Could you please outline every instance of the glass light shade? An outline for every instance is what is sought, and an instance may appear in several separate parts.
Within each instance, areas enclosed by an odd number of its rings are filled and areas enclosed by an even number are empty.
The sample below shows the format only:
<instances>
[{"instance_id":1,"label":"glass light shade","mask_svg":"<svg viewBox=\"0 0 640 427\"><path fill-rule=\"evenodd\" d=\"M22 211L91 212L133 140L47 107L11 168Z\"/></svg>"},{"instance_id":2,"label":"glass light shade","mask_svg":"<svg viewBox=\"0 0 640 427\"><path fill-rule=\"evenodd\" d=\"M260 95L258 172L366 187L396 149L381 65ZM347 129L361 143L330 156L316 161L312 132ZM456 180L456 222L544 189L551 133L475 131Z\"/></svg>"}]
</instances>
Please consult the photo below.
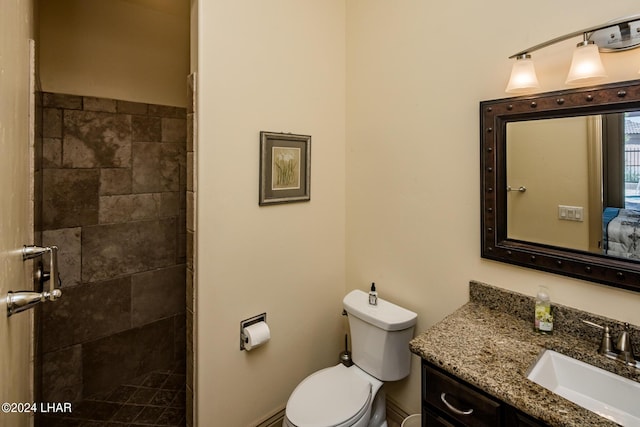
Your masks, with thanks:
<instances>
[{"instance_id":1,"label":"glass light shade","mask_svg":"<svg viewBox=\"0 0 640 427\"><path fill-rule=\"evenodd\" d=\"M601 61L597 45L593 44L580 44L574 52L569 73L566 80L565 84L581 84L590 83L608 77Z\"/></svg>"},{"instance_id":2,"label":"glass light shade","mask_svg":"<svg viewBox=\"0 0 640 427\"><path fill-rule=\"evenodd\" d=\"M539 83L535 71L534 64L529 55L525 57L518 58L516 62L513 65L511 75L505 92L510 93L525 93L539 88Z\"/></svg>"}]
</instances>

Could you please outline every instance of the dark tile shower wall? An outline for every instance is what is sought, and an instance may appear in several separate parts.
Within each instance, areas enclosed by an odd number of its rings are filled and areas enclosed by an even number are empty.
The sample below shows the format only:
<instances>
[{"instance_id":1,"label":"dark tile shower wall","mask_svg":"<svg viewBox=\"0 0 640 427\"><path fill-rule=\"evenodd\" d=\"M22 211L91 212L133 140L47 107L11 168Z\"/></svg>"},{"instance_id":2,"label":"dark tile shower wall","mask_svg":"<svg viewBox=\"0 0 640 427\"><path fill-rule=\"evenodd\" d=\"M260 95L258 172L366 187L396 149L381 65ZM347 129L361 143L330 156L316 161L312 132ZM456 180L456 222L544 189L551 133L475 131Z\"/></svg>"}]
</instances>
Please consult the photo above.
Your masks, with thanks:
<instances>
[{"instance_id":1,"label":"dark tile shower wall","mask_svg":"<svg viewBox=\"0 0 640 427\"><path fill-rule=\"evenodd\" d=\"M52 402L75 402L108 392L131 379L152 371L173 370L185 364L186 190L186 110L181 108L90 97L43 93L43 144L42 155L43 197L42 216L43 244L59 246L59 257L63 296L59 301L42 305L42 400Z\"/></svg>"}]
</instances>

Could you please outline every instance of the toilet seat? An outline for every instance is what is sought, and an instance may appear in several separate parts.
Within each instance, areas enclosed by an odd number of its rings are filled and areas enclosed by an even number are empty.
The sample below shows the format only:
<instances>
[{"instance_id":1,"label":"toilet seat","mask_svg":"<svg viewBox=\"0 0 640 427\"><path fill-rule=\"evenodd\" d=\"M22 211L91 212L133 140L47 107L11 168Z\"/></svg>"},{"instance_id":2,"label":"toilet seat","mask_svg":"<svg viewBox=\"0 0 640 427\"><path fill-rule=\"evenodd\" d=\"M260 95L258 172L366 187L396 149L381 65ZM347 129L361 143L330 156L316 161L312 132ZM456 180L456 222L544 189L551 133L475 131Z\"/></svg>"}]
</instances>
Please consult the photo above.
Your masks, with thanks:
<instances>
[{"instance_id":1,"label":"toilet seat","mask_svg":"<svg viewBox=\"0 0 640 427\"><path fill-rule=\"evenodd\" d=\"M366 413L369 408L372 397L372 385L362 375L358 375L355 370L340 364L336 366L320 370L309 376L298 385L289 398L286 408L286 416L289 422L296 426L305 427L338 427L352 425Z\"/></svg>"}]
</instances>

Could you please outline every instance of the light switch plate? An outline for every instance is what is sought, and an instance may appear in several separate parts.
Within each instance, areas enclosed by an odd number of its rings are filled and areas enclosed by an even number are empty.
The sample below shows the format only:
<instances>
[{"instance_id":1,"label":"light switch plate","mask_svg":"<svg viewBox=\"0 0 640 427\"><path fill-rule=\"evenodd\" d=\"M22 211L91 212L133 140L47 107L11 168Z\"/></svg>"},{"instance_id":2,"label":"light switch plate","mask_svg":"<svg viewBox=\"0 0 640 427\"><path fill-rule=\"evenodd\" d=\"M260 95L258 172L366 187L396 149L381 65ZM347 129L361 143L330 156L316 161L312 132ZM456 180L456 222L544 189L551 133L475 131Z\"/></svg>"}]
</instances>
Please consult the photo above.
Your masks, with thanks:
<instances>
[{"instance_id":1,"label":"light switch plate","mask_svg":"<svg viewBox=\"0 0 640 427\"><path fill-rule=\"evenodd\" d=\"M558 205L558 218L561 220L575 221L582 222L584 219L584 208L576 206Z\"/></svg>"}]
</instances>

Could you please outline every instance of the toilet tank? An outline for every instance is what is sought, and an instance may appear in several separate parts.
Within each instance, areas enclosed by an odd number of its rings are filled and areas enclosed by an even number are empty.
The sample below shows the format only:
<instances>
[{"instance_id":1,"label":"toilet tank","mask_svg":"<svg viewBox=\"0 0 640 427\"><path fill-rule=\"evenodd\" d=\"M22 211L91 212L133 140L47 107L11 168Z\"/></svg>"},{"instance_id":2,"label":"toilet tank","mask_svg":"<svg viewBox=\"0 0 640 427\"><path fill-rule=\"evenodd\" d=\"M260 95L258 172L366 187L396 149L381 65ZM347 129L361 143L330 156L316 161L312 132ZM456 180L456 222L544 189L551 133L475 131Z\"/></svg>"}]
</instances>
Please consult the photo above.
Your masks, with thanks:
<instances>
[{"instance_id":1,"label":"toilet tank","mask_svg":"<svg viewBox=\"0 0 640 427\"><path fill-rule=\"evenodd\" d=\"M352 353L352 360L359 367L377 379L384 381L392 381L399 380L409 375L410 371L411 354L409 348L409 342L412 338L414 329L417 319L417 314L411 311L379 298L376 306L369 305L368 293L355 289L343 298L343 306L348 315L351 333Z\"/></svg>"}]
</instances>

